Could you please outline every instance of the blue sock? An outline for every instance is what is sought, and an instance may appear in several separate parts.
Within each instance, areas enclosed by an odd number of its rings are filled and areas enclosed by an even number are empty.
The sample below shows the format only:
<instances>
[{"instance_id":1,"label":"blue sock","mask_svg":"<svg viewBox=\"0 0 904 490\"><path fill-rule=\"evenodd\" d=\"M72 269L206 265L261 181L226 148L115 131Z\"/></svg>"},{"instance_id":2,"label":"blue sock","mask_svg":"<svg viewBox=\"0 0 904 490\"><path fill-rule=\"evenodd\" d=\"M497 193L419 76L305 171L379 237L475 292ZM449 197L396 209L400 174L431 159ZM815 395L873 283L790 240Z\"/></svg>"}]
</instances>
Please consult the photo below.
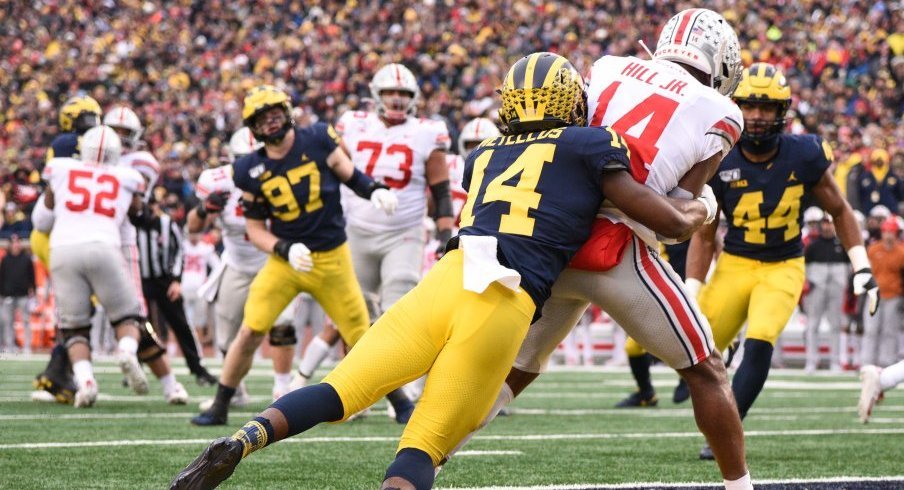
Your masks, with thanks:
<instances>
[{"instance_id":1,"label":"blue sock","mask_svg":"<svg viewBox=\"0 0 904 490\"><path fill-rule=\"evenodd\" d=\"M321 423L336 421L342 419L344 412L343 404L338 394L332 386L324 383L320 383L293 391L281 397L270 405L270 408L278 409L286 419L288 426L287 438L303 432Z\"/></svg>"},{"instance_id":2,"label":"blue sock","mask_svg":"<svg viewBox=\"0 0 904 490\"><path fill-rule=\"evenodd\" d=\"M732 388L738 408L741 419L744 418L761 391L767 379L771 365L773 346L767 342L755 339L747 339L744 344L744 353L742 361L733 378Z\"/></svg>"},{"instance_id":3,"label":"blue sock","mask_svg":"<svg viewBox=\"0 0 904 490\"><path fill-rule=\"evenodd\" d=\"M384 481L392 477L399 477L404 479L413 484L416 490L428 490L432 487L435 475L433 462L430 456L425 452L421 450L413 448L404 448L397 453L396 458L387 470L384 477Z\"/></svg>"}]
</instances>

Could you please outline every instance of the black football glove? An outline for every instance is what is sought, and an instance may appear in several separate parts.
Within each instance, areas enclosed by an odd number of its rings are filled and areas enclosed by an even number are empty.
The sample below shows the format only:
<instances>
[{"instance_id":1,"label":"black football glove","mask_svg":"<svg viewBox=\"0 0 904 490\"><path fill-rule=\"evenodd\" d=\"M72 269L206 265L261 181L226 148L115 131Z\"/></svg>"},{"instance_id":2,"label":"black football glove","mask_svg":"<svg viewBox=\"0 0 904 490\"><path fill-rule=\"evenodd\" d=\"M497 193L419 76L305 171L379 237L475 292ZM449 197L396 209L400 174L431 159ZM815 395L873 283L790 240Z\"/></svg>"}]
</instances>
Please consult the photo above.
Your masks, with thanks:
<instances>
[{"instance_id":1,"label":"black football glove","mask_svg":"<svg viewBox=\"0 0 904 490\"><path fill-rule=\"evenodd\" d=\"M206 214L213 214L222 212L228 201L230 194L229 192L218 192L210 195L206 198L203 204L204 208Z\"/></svg>"},{"instance_id":2,"label":"black football glove","mask_svg":"<svg viewBox=\"0 0 904 490\"><path fill-rule=\"evenodd\" d=\"M441 259L445 252L448 241L452 238L452 229L446 229L444 230L437 230L437 238L439 243L435 252L436 260Z\"/></svg>"}]
</instances>

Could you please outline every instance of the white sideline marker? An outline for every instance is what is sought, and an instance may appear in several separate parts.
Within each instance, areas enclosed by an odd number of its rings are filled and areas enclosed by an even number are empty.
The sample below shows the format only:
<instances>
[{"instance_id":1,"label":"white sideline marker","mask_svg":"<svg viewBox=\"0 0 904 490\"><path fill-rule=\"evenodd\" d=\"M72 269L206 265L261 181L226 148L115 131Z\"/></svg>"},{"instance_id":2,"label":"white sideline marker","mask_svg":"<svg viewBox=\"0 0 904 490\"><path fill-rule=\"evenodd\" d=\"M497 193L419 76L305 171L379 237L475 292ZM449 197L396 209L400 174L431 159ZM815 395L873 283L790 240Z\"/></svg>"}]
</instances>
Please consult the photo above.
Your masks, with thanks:
<instances>
[{"instance_id":1,"label":"white sideline marker","mask_svg":"<svg viewBox=\"0 0 904 490\"><path fill-rule=\"evenodd\" d=\"M686 483L646 482L635 482L633 483L607 484L593 484L595 483L538 486L503 486L481 487L437 487L437 490L606 490L652 488L672 489L689 488L707 488L722 489L723 485L710 482ZM823 483L827 484L842 483L904 483L904 476L882 477L851 477L843 476L839 477L814 479L762 480L756 479L752 482L758 485L778 484L776 485L791 484L803 485Z\"/></svg>"}]
</instances>

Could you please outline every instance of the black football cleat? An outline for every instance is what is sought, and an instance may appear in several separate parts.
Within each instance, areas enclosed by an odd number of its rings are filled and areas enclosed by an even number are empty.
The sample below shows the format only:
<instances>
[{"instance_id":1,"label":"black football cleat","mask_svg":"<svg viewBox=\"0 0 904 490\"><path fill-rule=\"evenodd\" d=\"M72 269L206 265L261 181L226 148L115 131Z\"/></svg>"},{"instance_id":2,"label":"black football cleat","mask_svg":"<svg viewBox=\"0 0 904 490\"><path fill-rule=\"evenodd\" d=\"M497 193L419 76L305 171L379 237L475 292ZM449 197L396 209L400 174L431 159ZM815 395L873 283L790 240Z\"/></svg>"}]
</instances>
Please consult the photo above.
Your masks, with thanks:
<instances>
[{"instance_id":1,"label":"black football cleat","mask_svg":"<svg viewBox=\"0 0 904 490\"><path fill-rule=\"evenodd\" d=\"M204 368L202 367L200 371L194 373L196 381L198 385L203 387L212 386L216 386L218 383L218 379L215 377Z\"/></svg>"},{"instance_id":2,"label":"black football cleat","mask_svg":"<svg viewBox=\"0 0 904 490\"><path fill-rule=\"evenodd\" d=\"M73 377L67 350L63 346L57 345L51 352L51 357L44 371L36 376L33 385L37 390L42 390L48 392L58 403L67 404L73 404L75 393L78 389Z\"/></svg>"},{"instance_id":3,"label":"black football cleat","mask_svg":"<svg viewBox=\"0 0 904 490\"><path fill-rule=\"evenodd\" d=\"M678 404L685 402L690 398L689 389L687 384L685 380L681 378L678 384L675 388L673 394L673 403Z\"/></svg>"},{"instance_id":4,"label":"black football cleat","mask_svg":"<svg viewBox=\"0 0 904 490\"><path fill-rule=\"evenodd\" d=\"M658 398L654 395L656 393L644 394L638 391L633 393L626 398L615 405L615 408L640 408L655 407L658 403Z\"/></svg>"},{"instance_id":5,"label":"black football cleat","mask_svg":"<svg viewBox=\"0 0 904 490\"><path fill-rule=\"evenodd\" d=\"M221 483L230 477L242 458L244 446L242 442L227 436L214 441L190 464L178 474L170 484L170 490L204 490L216 488Z\"/></svg>"},{"instance_id":6,"label":"black football cleat","mask_svg":"<svg viewBox=\"0 0 904 490\"><path fill-rule=\"evenodd\" d=\"M702 460L715 460L715 458L711 448L709 444L705 444L703 448L700 450L699 457Z\"/></svg>"},{"instance_id":7,"label":"black football cleat","mask_svg":"<svg viewBox=\"0 0 904 490\"><path fill-rule=\"evenodd\" d=\"M211 408L199 414L191 419L191 424L198 426L215 426L226 425L228 420L228 412L224 411L214 410L212 406Z\"/></svg>"}]
</instances>

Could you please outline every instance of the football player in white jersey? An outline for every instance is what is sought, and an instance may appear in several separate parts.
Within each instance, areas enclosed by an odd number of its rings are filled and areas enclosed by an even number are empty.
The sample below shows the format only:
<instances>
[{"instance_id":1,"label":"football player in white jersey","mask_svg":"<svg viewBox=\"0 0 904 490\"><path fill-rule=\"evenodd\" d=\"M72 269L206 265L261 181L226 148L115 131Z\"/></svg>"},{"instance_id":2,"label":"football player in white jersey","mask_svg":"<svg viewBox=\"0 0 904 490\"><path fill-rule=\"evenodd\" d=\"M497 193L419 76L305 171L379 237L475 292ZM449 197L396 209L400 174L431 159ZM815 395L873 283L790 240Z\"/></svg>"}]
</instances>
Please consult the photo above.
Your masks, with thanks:
<instances>
[{"instance_id":1,"label":"football player in white jersey","mask_svg":"<svg viewBox=\"0 0 904 490\"><path fill-rule=\"evenodd\" d=\"M196 332L201 329L206 329L209 324L207 312L208 304L199 294L199 289L206 281L208 277L208 270L217 270L220 260L213 245L201 239L200 233L187 233L187 239L183 243L182 293L184 297L184 309L188 323Z\"/></svg>"},{"instance_id":2,"label":"football player in white jersey","mask_svg":"<svg viewBox=\"0 0 904 490\"><path fill-rule=\"evenodd\" d=\"M248 239L245 229L245 220L240 202L242 191L235 186L233 179L233 168L231 164L205 170L200 174L195 195L203 202L188 213L187 228L189 233L194 233L210 227L216 222L222 233L224 249L221 268L215 270L200 293L210 301L215 301L216 346L224 356L242 324L244 307L252 281L267 260L268 255L256 248ZM296 336L292 322L295 304L291 303L280 315L270 333L271 355L274 368L274 384L272 394L275 400L289 391ZM243 127L231 135L228 150L232 161L257 150L261 147L247 127ZM243 406L248 403L249 397L243 381L230 402L234 406ZM207 410L214 400L210 399L201 403L200 410Z\"/></svg>"},{"instance_id":3,"label":"football player in white jersey","mask_svg":"<svg viewBox=\"0 0 904 490\"><path fill-rule=\"evenodd\" d=\"M743 432L723 362L714 347L711 328L676 273L658 254L659 237L604 202L590 238L558 279L538 321L532 325L488 421L543 371L552 352L576 323L591 302L601 307L645 348L683 374L693 396L696 422L713 449L727 488L752 488L745 460ZM728 98L741 78L740 51L735 32L719 14L705 9L688 9L672 17L663 29L652 60L624 57L605 56L594 63L588 84L589 125L610 127L627 141L634 178L661 194L685 198L713 191L704 185L716 173L719 163L740 137L743 121L739 108Z\"/></svg>"},{"instance_id":4,"label":"football player in white jersey","mask_svg":"<svg viewBox=\"0 0 904 490\"><path fill-rule=\"evenodd\" d=\"M136 212L140 207L145 187L144 178L133 169L117 166L121 152L121 143L114 130L104 125L88 130L81 138L81 159L55 158L48 162L42 175L48 186L44 199L45 206L54 212L53 232L50 238L50 267L54 280L54 294L59 313L60 328L73 368L77 388L74 403L76 407L92 406L97 399L98 389L91 364L90 337L91 295L95 294L110 316L118 341L118 362L129 383L136 391L147 390L147 381L137 359L142 318L138 299L128 280L125 262L118 250L121 244L119 227L130 212Z\"/></svg>"},{"instance_id":5,"label":"football player in white jersey","mask_svg":"<svg viewBox=\"0 0 904 490\"><path fill-rule=\"evenodd\" d=\"M420 93L416 78L405 66L393 63L380 68L373 77L370 87L377 111L348 111L341 116L335 127L345 144L357 169L389 186L399 199L399 206L391 217L374 207L370 202L355 195L351 190L343 188L342 193L347 222L346 230L357 277L365 296L379 298L378 303L367 302L372 322L419 282L422 271L422 253L425 242L423 219L427 210L427 189L434 200L437 235L441 248L451 238L454 220L446 153L450 146L448 130L443 122L414 117ZM329 327L310 343L305 352L293 387L303 386L340 337L334 327ZM392 393L390 397L399 421L400 407L410 410L400 393Z\"/></svg>"}]
</instances>

